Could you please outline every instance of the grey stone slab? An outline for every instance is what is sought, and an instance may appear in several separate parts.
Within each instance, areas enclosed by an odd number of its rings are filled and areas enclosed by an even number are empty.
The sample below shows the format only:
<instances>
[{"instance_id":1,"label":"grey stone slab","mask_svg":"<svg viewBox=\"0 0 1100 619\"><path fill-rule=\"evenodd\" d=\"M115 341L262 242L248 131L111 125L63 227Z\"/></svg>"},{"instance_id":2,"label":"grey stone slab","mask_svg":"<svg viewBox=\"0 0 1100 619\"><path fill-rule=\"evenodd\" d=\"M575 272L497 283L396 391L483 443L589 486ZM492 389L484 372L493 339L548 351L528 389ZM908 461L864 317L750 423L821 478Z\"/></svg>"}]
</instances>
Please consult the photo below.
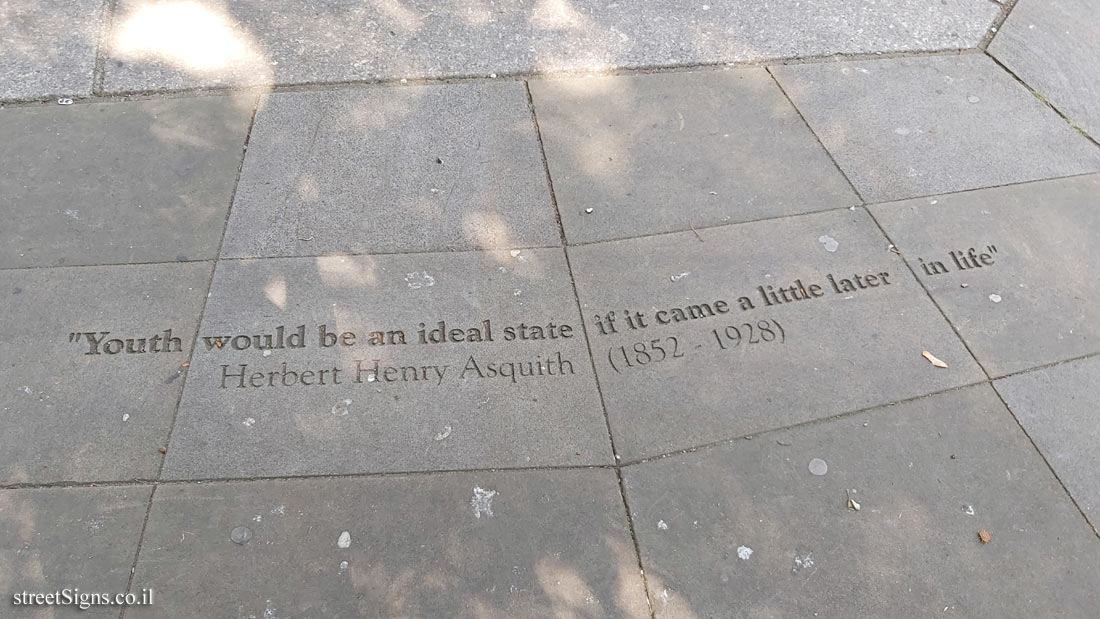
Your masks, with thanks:
<instances>
[{"instance_id":1,"label":"grey stone slab","mask_svg":"<svg viewBox=\"0 0 1100 619\"><path fill-rule=\"evenodd\" d=\"M251 96L215 96L62 106L23 107L0 110L0 215L5 223L0 230L0 268L14 267L166 261L211 258L217 253L255 99Z\"/></svg>"},{"instance_id":2,"label":"grey stone slab","mask_svg":"<svg viewBox=\"0 0 1100 619\"><path fill-rule=\"evenodd\" d=\"M60 617L118 618L121 606L102 603L97 594L115 595L125 593L138 544L151 490L147 485L106 488L53 488L0 490L0 585L4 592L5 616L33 619L52 619ZM16 604L14 596L28 594L51 594L61 598L60 604L55 598L52 605L36 604L33 597ZM138 596L142 595L139 585L135 590Z\"/></svg>"},{"instance_id":3,"label":"grey stone slab","mask_svg":"<svg viewBox=\"0 0 1100 619\"><path fill-rule=\"evenodd\" d=\"M870 203L1100 171L1100 151L984 54L958 55L780 66L771 68L774 75L860 193Z\"/></svg>"},{"instance_id":4,"label":"grey stone slab","mask_svg":"<svg viewBox=\"0 0 1100 619\"><path fill-rule=\"evenodd\" d=\"M1100 576L1100 545L1090 528L988 385L983 385L836 420L630 467L623 474L656 617L1015 617L1080 617L1093 615L1100 597L1094 584ZM984 545L976 534L988 530L992 539ZM847 507L848 496L860 505L859 512Z\"/></svg>"},{"instance_id":5,"label":"grey stone slab","mask_svg":"<svg viewBox=\"0 0 1100 619\"><path fill-rule=\"evenodd\" d=\"M0 328L0 442L0 483L124 480L155 477L162 457L157 448L164 447L183 382L182 378L211 269L206 263L61 268L0 271L0 301L6 318ZM171 329L170 340L165 344L165 331Z\"/></svg>"},{"instance_id":6,"label":"grey stone slab","mask_svg":"<svg viewBox=\"0 0 1100 619\"><path fill-rule=\"evenodd\" d=\"M623 462L918 396L983 379L984 375L938 311L864 210L843 210L699 231L580 246L569 253L615 442ZM760 288L773 292L802 284L802 289L787 293L788 301L766 307ZM935 368L921 356L927 350L950 365L948 369ZM632 329L624 316L641 311L646 327ZM855 292L843 291L841 280L848 280ZM606 314L615 311L614 334Z\"/></svg>"},{"instance_id":7,"label":"grey stone slab","mask_svg":"<svg viewBox=\"0 0 1100 619\"><path fill-rule=\"evenodd\" d=\"M0 8L0 100L34 99L58 95L91 95L99 34L105 4L99 0L36 0L32 2L21 1L5 2Z\"/></svg>"},{"instance_id":8,"label":"grey stone slab","mask_svg":"<svg viewBox=\"0 0 1100 619\"><path fill-rule=\"evenodd\" d=\"M1096 449L1100 436L1097 403L1100 399L1100 358L1092 357L997 380L994 385L1021 424L1080 506L1091 519L1096 522L1095 510L1100 507L1100 482L1095 475L1100 463Z\"/></svg>"},{"instance_id":9,"label":"grey stone slab","mask_svg":"<svg viewBox=\"0 0 1100 619\"><path fill-rule=\"evenodd\" d=\"M532 81L530 85L565 233L570 242L596 241L793 214L857 204L860 200L765 69L750 69Z\"/></svg>"},{"instance_id":10,"label":"grey stone slab","mask_svg":"<svg viewBox=\"0 0 1100 619\"><path fill-rule=\"evenodd\" d=\"M229 85L460 76L698 64L841 53L951 49L976 47L998 13L997 6L975 0L944 0L931 9L924 1L887 0L868 7L838 0L809 3L792 0L761 3L750 0L688 5L670 0L660 0L637 6L591 0L563 3L533 3L510 0L489 5L465 0L367 5L351 0L319 0L305 4L290 1L206 0L184 4L165 4L144 0L123 0L114 19L106 71L106 89L113 91Z\"/></svg>"},{"instance_id":11,"label":"grey stone slab","mask_svg":"<svg viewBox=\"0 0 1100 619\"><path fill-rule=\"evenodd\" d=\"M645 594L614 471L603 470L455 473L410 476L170 485L161 487L156 494L134 582L155 590L156 607L131 609L127 617L218 617L501 617L648 617ZM230 540L234 530L239 527L246 527L252 536L241 545Z\"/></svg>"},{"instance_id":12,"label":"grey stone slab","mask_svg":"<svg viewBox=\"0 0 1100 619\"><path fill-rule=\"evenodd\" d=\"M337 251L356 253L559 245L561 240L533 120L522 83L511 82L272 94L262 99L227 231L223 256L317 255Z\"/></svg>"},{"instance_id":13,"label":"grey stone slab","mask_svg":"<svg viewBox=\"0 0 1100 619\"><path fill-rule=\"evenodd\" d=\"M1100 5L1088 0L1019 0L988 48L990 53L1092 136L1100 136L1100 63Z\"/></svg>"},{"instance_id":14,"label":"grey stone slab","mask_svg":"<svg viewBox=\"0 0 1100 619\"><path fill-rule=\"evenodd\" d=\"M610 444L562 250L545 250L221 261L218 265L166 462L165 475L171 478L212 478L593 464L612 462ZM265 352L245 345L249 335L273 333L285 326L286 346ZM293 349L288 335L304 328L305 346ZM219 347L211 337L240 334L245 338ZM446 342L430 343L440 322L445 322ZM330 332L329 347L321 347L320 326ZM346 332L355 336L350 346L337 339ZM534 340L534 325L545 338ZM423 323L425 344L417 330Z\"/></svg>"},{"instance_id":15,"label":"grey stone slab","mask_svg":"<svg viewBox=\"0 0 1100 619\"><path fill-rule=\"evenodd\" d=\"M992 377L1100 351L1100 290L1095 284L1095 275L1100 269L1100 252L1096 240L1100 234L1100 176L1091 175L898 202L872 207L875 215L979 361ZM978 267L963 268L975 263L968 255L973 248Z\"/></svg>"}]
</instances>

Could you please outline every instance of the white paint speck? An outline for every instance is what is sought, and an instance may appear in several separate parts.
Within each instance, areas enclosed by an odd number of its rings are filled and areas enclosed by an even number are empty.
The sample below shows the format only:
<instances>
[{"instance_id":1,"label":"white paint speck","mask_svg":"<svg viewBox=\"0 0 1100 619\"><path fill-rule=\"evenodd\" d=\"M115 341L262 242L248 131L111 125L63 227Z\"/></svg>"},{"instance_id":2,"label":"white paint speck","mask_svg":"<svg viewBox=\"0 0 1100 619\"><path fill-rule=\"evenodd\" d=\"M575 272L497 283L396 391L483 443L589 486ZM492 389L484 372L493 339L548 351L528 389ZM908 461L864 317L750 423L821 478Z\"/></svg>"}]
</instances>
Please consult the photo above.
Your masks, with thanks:
<instances>
[{"instance_id":1,"label":"white paint speck","mask_svg":"<svg viewBox=\"0 0 1100 619\"><path fill-rule=\"evenodd\" d=\"M30 395L34 395L34 393L32 389L28 386L24 385L22 389L25 394Z\"/></svg>"},{"instance_id":2,"label":"white paint speck","mask_svg":"<svg viewBox=\"0 0 1100 619\"><path fill-rule=\"evenodd\" d=\"M122 416L122 421L125 422L130 418L130 415L128 413L124 413Z\"/></svg>"},{"instance_id":3,"label":"white paint speck","mask_svg":"<svg viewBox=\"0 0 1100 619\"><path fill-rule=\"evenodd\" d=\"M737 548L737 552L739 559L743 560L747 560L751 557L753 553L752 549L746 546L740 546Z\"/></svg>"},{"instance_id":4,"label":"white paint speck","mask_svg":"<svg viewBox=\"0 0 1100 619\"><path fill-rule=\"evenodd\" d=\"M657 526L658 530L666 530L668 529L668 525L663 519L658 521Z\"/></svg>"},{"instance_id":5,"label":"white paint speck","mask_svg":"<svg viewBox=\"0 0 1100 619\"><path fill-rule=\"evenodd\" d=\"M409 288L414 290L433 286L435 282L435 278L425 271L426 272L416 272L406 273L405 280Z\"/></svg>"},{"instance_id":6,"label":"white paint speck","mask_svg":"<svg viewBox=\"0 0 1100 619\"><path fill-rule=\"evenodd\" d=\"M966 505L963 509L964 513L968 515L972 516L976 513L972 505Z\"/></svg>"},{"instance_id":7,"label":"white paint speck","mask_svg":"<svg viewBox=\"0 0 1100 619\"><path fill-rule=\"evenodd\" d=\"M486 490L475 486L473 495L470 501L471 509L475 517L480 519L483 513L487 517L493 517L492 506L492 499L496 496L497 492L493 490Z\"/></svg>"},{"instance_id":8,"label":"white paint speck","mask_svg":"<svg viewBox=\"0 0 1100 619\"><path fill-rule=\"evenodd\" d=\"M247 427L252 427L256 422L256 421L253 417L249 417L242 421L242 425L246 426Z\"/></svg>"},{"instance_id":9,"label":"white paint speck","mask_svg":"<svg viewBox=\"0 0 1100 619\"><path fill-rule=\"evenodd\" d=\"M819 458L813 458L809 463L808 468L811 473L816 476L822 476L826 474L828 470L828 466L826 462Z\"/></svg>"},{"instance_id":10,"label":"white paint speck","mask_svg":"<svg viewBox=\"0 0 1100 619\"><path fill-rule=\"evenodd\" d=\"M253 521L258 522L262 522L262 515L261 515L258 514L253 517Z\"/></svg>"},{"instance_id":11,"label":"white paint speck","mask_svg":"<svg viewBox=\"0 0 1100 619\"><path fill-rule=\"evenodd\" d=\"M275 610L272 606L271 600L266 600L265 608L262 619L279 619L275 613Z\"/></svg>"},{"instance_id":12,"label":"white paint speck","mask_svg":"<svg viewBox=\"0 0 1100 619\"><path fill-rule=\"evenodd\" d=\"M266 350L263 350L262 355L264 357L269 357L272 353L272 351L268 349L264 349Z\"/></svg>"},{"instance_id":13,"label":"white paint speck","mask_svg":"<svg viewBox=\"0 0 1100 619\"><path fill-rule=\"evenodd\" d=\"M670 276L670 280L674 282L682 279L690 275L690 272L683 272L678 274Z\"/></svg>"},{"instance_id":14,"label":"white paint speck","mask_svg":"<svg viewBox=\"0 0 1100 619\"><path fill-rule=\"evenodd\" d=\"M65 209L64 214L68 217L74 219L79 219L79 211L75 209Z\"/></svg>"},{"instance_id":15,"label":"white paint speck","mask_svg":"<svg viewBox=\"0 0 1100 619\"><path fill-rule=\"evenodd\" d=\"M342 531L339 536L337 542L338 548L345 549L350 547L351 543L351 537L349 531Z\"/></svg>"},{"instance_id":16,"label":"white paint speck","mask_svg":"<svg viewBox=\"0 0 1100 619\"><path fill-rule=\"evenodd\" d=\"M839 246L839 242L831 236L827 235L821 235L818 240L828 252L836 252Z\"/></svg>"},{"instance_id":17,"label":"white paint speck","mask_svg":"<svg viewBox=\"0 0 1100 619\"><path fill-rule=\"evenodd\" d=\"M447 438L451 435L452 429L451 425L445 425L443 431L438 433L434 437L434 441L441 441Z\"/></svg>"},{"instance_id":18,"label":"white paint speck","mask_svg":"<svg viewBox=\"0 0 1100 619\"><path fill-rule=\"evenodd\" d=\"M972 104L975 104L980 102L980 98L979 97L974 95L971 95L967 97L967 101Z\"/></svg>"},{"instance_id":19,"label":"white paint speck","mask_svg":"<svg viewBox=\"0 0 1100 619\"><path fill-rule=\"evenodd\" d=\"M795 570L812 568L814 565L814 561L811 553L807 553L806 555L802 556L796 554L794 559L795 563Z\"/></svg>"},{"instance_id":20,"label":"white paint speck","mask_svg":"<svg viewBox=\"0 0 1100 619\"><path fill-rule=\"evenodd\" d=\"M352 402L350 399L344 399L334 404L331 410L332 415L343 416L347 415L349 411L349 407ZM370 381L373 374L368 375L368 381Z\"/></svg>"},{"instance_id":21,"label":"white paint speck","mask_svg":"<svg viewBox=\"0 0 1100 619\"><path fill-rule=\"evenodd\" d=\"M281 505L274 507L270 510L270 514L277 515L281 515L285 514L285 505Z\"/></svg>"},{"instance_id":22,"label":"white paint speck","mask_svg":"<svg viewBox=\"0 0 1100 619\"><path fill-rule=\"evenodd\" d=\"M1000 303L1002 299L1000 295L994 293L989 295L988 299L994 303Z\"/></svg>"},{"instance_id":23,"label":"white paint speck","mask_svg":"<svg viewBox=\"0 0 1100 619\"><path fill-rule=\"evenodd\" d=\"M349 566L349 562L345 560L339 563L339 572L343 572L347 570Z\"/></svg>"}]
</instances>

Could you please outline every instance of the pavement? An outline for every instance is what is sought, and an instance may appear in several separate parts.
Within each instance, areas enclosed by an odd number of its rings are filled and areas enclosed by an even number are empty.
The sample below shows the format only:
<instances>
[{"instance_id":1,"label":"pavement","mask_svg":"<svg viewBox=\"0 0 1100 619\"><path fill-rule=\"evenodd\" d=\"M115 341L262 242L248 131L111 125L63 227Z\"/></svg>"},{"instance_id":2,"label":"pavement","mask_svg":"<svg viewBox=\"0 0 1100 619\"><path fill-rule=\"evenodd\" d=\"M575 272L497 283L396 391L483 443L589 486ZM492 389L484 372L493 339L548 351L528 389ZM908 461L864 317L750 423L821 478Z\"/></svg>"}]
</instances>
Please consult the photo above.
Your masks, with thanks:
<instances>
[{"instance_id":1,"label":"pavement","mask_svg":"<svg viewBox=\"0 0 1100 619\"><path fill-rule=\"evenodd\" d=\"M716 1L712 4L578 0L498 1L0 0L0 574L0 617L305 619L323 617L773 618L778 617L1096 617L1099 605L1100 285L1100 7L1086 0Z\"/></svg>"}]
</instances>

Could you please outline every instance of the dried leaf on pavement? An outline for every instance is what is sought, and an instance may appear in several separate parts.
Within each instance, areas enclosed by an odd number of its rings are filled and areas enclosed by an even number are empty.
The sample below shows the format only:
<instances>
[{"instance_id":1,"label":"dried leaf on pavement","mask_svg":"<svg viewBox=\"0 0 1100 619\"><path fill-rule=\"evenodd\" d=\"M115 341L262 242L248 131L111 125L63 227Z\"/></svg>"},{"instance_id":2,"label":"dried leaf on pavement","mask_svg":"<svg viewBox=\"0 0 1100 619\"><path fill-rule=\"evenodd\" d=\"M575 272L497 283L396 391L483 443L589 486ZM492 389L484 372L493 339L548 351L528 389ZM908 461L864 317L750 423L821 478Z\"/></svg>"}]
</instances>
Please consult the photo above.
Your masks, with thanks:
<instances>
[{"instance_id":1,"label":"dried leaf on pavement","mask_svg":"<svg viewBox=\"0 0 1100 619\"><path fill-rule=\"evenodd\" d=\"M922 356L928 360L933 366L940 368L947 368L948 366L946 363L934 356L931 352L927 351L923 351Z\"/></svg>"}]
</instances>

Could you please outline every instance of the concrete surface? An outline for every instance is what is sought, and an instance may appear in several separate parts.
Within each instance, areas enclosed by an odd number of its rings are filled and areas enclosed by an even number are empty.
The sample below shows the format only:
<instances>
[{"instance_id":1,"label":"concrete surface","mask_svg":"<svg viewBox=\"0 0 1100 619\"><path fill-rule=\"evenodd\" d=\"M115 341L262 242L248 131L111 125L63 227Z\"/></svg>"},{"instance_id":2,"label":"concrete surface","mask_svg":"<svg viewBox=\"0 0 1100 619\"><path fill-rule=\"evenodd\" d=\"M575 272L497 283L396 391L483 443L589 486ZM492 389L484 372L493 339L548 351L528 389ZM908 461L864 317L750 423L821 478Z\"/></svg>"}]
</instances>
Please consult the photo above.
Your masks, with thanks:
<instances>
[{"instance_id":1,"label":"concrete surface","mask_svg":"<svg viewBox=\"0 0 1100 619\"><path fill-rule=\"evenodd\" d=\"M911 0L677 4L542 0L532 3L183 0L101 2L0 1L0 529L0 617L225 617L263 619L334 617L757 617L790 616L1080 617L1094 615L1100 566L1096 523L1097 235L1100 147L1090 136L1092 59L1100 56L1089 7L1074 1ZM14 596L69 589L113 594L155 591L153 605L16 605Z\"/></svg>"}]
</instances>

